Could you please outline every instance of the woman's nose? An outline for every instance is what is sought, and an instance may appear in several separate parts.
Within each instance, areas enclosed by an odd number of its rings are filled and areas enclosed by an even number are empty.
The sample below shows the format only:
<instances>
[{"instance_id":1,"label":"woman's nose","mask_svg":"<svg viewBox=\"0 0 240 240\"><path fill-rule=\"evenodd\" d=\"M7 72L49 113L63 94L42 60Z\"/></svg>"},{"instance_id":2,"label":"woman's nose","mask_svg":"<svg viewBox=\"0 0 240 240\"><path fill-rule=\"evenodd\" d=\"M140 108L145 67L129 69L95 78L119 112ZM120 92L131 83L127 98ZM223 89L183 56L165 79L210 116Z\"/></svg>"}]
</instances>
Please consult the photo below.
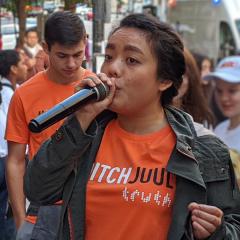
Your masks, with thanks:
<instances>
[{"instance_id":1,"label":"woman's nose","mask_svg":"<svg viewBox=\"0 0 240 240\"><path fill-rule=\"evenodd\" d=\"M109 77L112 77L117 78L121 76L122 68L122 64L123 64L120 60L117 60L113 61L111 63L103 64L102 71L106 73Z\"/></svg>"},{"instance_id":2,"label":"woman's nose","mask_svg":"<svg viewBox=\"0 0 240 240\"><path fill-rule=\"evenodd\" d=\"M220 98L221 102L225 102L229 100L229 94L225 92L223 92L219 98Z\"/></svg>"}]
</instances>

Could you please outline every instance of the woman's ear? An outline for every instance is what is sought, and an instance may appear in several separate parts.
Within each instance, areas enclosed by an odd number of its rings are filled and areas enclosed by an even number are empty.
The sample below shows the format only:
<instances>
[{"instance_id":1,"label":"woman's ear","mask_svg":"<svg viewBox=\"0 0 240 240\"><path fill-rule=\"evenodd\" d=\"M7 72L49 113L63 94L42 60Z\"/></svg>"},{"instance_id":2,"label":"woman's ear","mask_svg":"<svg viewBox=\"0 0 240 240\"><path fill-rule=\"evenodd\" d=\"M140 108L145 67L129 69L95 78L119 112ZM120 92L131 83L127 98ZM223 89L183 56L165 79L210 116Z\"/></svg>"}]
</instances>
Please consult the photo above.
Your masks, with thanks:
<instances>
[{"instance_id":1,"label":"woman's ear","mask_svg":"<svg viewBox=\"0 0 240 240\"><path fill-rule=\"evenodd\" d=\"M170 80L160 80L159 87L159 91L163 92L164 91L172 86L173 82Z\"/></svg>"}]
</instances>

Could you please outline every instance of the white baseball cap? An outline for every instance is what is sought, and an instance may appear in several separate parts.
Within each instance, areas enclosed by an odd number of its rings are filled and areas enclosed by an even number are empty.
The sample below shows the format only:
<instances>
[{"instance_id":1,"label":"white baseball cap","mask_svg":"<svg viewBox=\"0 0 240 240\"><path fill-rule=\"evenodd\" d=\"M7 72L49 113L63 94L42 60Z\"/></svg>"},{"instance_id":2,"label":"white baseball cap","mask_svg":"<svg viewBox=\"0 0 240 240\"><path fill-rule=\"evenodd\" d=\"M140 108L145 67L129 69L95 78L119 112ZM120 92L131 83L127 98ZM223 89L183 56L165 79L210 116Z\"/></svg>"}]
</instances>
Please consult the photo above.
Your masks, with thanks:
<instances>
[{"instance_id":1,"label":"white baseball cap","mask_svg":"<svg viewBox=\"0 0 240 240\"><path fill-rule=\"evenodd\" d=\"M211 72L203 77L204 80L211 80L220 79L230 83L240 83L240 56L231 56L223 59L219 62L214 72Z\"/></svg>"}]
</instances>

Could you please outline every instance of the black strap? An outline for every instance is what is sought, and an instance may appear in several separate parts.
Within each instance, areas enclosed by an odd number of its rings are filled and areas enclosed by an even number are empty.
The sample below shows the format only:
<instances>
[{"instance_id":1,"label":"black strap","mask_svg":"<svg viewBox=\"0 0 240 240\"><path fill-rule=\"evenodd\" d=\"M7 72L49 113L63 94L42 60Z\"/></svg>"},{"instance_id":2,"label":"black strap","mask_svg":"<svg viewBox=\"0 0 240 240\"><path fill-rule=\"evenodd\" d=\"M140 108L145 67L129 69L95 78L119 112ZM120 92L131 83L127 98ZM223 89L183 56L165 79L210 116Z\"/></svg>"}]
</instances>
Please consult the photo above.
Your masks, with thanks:
<instances>
[{"instance_id":1,"label":"black strap","mask_svg":"<svg viewBox=\"0 0 240 240\"><path fill-rule=\"evenodd\" d=\"M5 86L11 88L13 90L14 90L13 86L9 83L1 83L2 86Z\"/></svg>"},{"instance_id":2,"label":"black strap","mask_svg":"<svg viewBox=\"0 0 240 240\"><path fill-rule=\"evenodd\" d=\"M3 83L1 80L0 82L0 105L2 102L2 94L1 96L2 87L5 86L11 88L14 92L14 90L13 86L9 83Z\"/></svg>"},{"instance_id":3,"label":"black strap","mask_svg":"<svg viewBox=\"0 0 240 240\"><path fill-rule=\"evenodd\" d=\"M39 205L30 203L29 207L28 207L26 215L35 216L39 215L38 214L38 211L40 206Z\"/></svg>"}]
</instances>

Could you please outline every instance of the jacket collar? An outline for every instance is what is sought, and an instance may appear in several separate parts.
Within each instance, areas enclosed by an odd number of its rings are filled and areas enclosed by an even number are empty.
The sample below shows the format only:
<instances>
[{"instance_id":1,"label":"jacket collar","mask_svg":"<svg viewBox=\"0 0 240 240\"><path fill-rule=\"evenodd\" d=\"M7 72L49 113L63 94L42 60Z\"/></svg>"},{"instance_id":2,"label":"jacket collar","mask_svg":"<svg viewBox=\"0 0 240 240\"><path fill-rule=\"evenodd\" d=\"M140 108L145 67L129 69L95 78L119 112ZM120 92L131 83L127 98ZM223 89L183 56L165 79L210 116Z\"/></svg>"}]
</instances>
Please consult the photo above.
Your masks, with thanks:
<instances>
[{"instance_id":1,"label":"jacket collar","mask_svg":"<svg viewBox=\"0 0 240 240\"><path fill-rule=\"evenodd\" d=\"M170 226L169 231L168 239L175 240L182 239L182 235L186 234L186 229L190 229L186 225L188 222L189 213L188 208L188 204L192 202L206 202L206 186L201 175L199 168L199 164L193 153L196 139L197 135L195 130L191 116L180 110L176 109L172 107L166 107L165 111L168 121L176 136L176 146L172 153L168 163L167 170L172 173L176 175L177 179L177 183L172 218L172 222Z\"/></svg>"},{"instance_id":2,"label":"jacket collar","mask_svg":"<svg viewBox=\"0 0 240 240\"><path fill-rule=\"evenodd\" d=\"M183 111L171 106L166 106L164 109L168 121L170 125L176 136L176 146L175 150L171 156L167 167L168 171L176 175L184 178L194 182L204 188L206 188L205 184L200 173L198 163L193 153L194 146L195 140L197 136L196 132L194 128L192 117L188 114ZM108 122L112 119L117 117L116 113L106 110L97 116L97 121L100 126L105 127Z\"/></svg>"},{"instance_id":3,"label":"jacket collar","mask_svg":"<svg viewBox=\"0 0 240 240\"><path fill-rule=\"evenodd\" d=\"M195 130L191 116L182 111L177 109L169 106L165 108L166 117L169 123L176 136L176 147L169 161L167 169L171 172L178 176L182 177L195 183L199 185L204 188L206 188L205 184L201 175L199 168L199 164L193 153L193 151L197 135Z\"/></svg>"}]
</instances>

